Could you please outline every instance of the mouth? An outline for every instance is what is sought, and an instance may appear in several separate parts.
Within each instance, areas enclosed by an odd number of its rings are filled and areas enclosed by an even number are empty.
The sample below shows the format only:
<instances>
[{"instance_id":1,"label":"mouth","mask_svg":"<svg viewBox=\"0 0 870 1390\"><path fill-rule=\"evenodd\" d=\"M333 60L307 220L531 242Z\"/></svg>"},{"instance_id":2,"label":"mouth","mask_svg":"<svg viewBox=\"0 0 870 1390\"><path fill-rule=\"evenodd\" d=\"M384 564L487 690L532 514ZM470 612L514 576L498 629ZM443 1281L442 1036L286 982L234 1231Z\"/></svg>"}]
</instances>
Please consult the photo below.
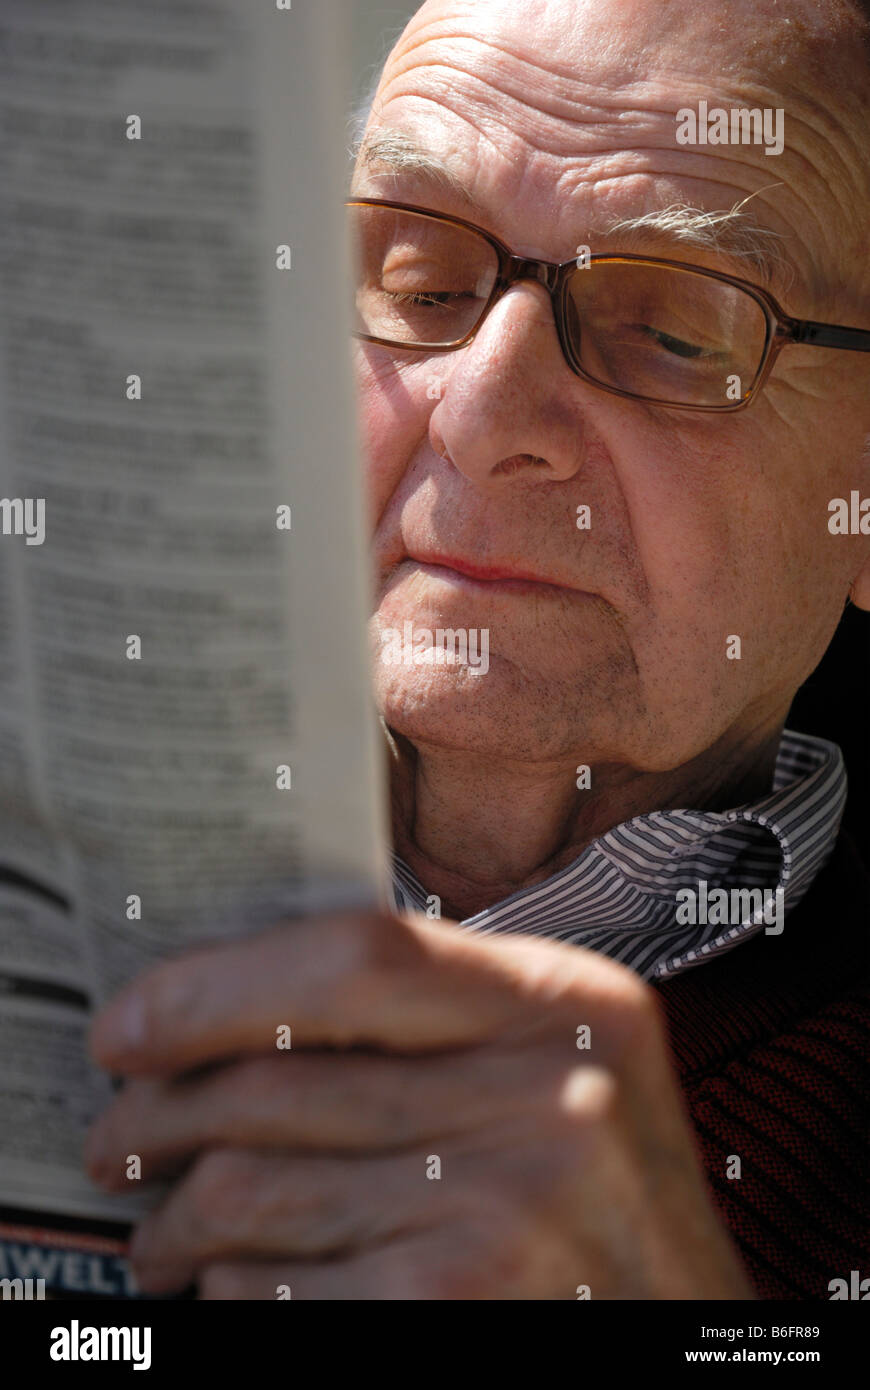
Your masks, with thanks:
<instances>
[{"instance_id":1,"label":"mouth","mask_svg":"<svg viewBox=\"0 0 870 1390\"><path fill-rule=\"evenodd\" d=\"M413 564L415 568L437 580L471 591L495 593L532 594L543 596L548 593L562 595L568 592L583 593L548 577L537 575L514 566L482 565L460 558L439 555L425 557L408 556L406 562Z\"/></svg>"}]
</instances>

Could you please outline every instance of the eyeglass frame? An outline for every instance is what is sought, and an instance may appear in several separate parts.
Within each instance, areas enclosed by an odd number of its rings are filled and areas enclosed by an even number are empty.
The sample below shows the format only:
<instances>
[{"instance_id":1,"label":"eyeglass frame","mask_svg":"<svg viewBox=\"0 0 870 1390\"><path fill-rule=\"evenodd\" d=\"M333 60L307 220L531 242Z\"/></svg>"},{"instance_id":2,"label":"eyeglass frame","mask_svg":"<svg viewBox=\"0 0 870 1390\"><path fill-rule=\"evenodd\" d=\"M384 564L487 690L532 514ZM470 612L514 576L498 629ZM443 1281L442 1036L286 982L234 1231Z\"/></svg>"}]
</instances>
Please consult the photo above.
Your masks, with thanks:
<instances>
[{"instance_id":1,"label":"eyeglass frame","mask_svg":"<svg viewBox=\"0 0 870 1390\"><path fill-rule=\"evenodd\" d=\"M419 215L462 228L483 238L498 256L498 273L489 296L471 332L449 344L410 344L353 330L356 339L412 352L443 353L455 351L471 342L496 303L517 282L529 279L542 285L549 295L563 357L574 374L593 386L618 396L668 408L728 414L747 408L763 388L783 347L791 344L870 352L870 330L795 318L786 314L772 293L741 278L678 260L650 256L615 253L590 254L585 265L600 263L641 264L691 272L735 287L753 298L765 315L766 333L762 357L750 387L739 401L717 406L658 400L600 382L586 371L572 351L566 316L568 283L574 273L584 273L575 257L560 263L516 255L506 243L485 228L460 217L390 199L358 197L346 199L343 206L378 206Z\"/></svg>"}]
</instances>

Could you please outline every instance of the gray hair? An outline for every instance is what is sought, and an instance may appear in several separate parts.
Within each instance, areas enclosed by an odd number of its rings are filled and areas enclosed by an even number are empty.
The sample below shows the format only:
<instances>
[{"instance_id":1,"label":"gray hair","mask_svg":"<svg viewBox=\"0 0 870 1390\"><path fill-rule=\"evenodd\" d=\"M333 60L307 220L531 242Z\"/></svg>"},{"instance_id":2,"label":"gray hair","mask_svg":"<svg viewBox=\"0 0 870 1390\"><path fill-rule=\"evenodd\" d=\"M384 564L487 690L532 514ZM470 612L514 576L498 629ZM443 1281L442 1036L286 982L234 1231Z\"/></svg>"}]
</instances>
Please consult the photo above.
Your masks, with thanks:
<instances>
[{"instance_id":1,"label":"gray hair","mask_svg":"<svg viewBox=\"0 0 870 1390\"><path fill-rule=\"evenodd\" d=\"M723 253L746 261L755 271L768 276L774 270L788 283L794 278L795 270L784 249L785 238L778 232L750 221L745 215L744 209L749 200L765 189L759 189L725 210L709 211L678 202L633 218L619 219L607 225L606 234L629 236L647 229L666 233L689 246Z\"/></svg>"}]
</instances>

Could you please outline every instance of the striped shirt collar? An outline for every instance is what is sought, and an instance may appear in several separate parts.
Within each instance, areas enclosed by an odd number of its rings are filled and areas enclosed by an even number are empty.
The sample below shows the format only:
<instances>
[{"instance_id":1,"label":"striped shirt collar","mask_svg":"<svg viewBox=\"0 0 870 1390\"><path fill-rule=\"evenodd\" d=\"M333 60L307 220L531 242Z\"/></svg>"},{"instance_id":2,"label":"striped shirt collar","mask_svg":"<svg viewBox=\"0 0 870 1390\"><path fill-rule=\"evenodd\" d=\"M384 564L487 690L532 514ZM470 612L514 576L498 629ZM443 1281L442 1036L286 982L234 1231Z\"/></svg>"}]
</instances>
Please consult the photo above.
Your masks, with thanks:
<instances>
[{"instance_id":1,"label":"striped shirt collar","mask_svg":"<svg viewBox=\"0 0 870 1390\"><path fill-rule=\"evenodd\" d=\"M523 889L458 924L460 929L487 934L515 932L537 935L596 950L632 968L646 980L665 979L697 966L763 931L777 932L773 910L781 902L783 916L793 910L833 851L845 803L846 773L840 748L821 739L785 729L779 746L771 792L761 800L721 812L675 810L655 812L621 823L588 845L573 863L547 880ZM437 915L436 903L398 856L394 856L392 887L396 910L414 910ZM709 895L724 888L730 906L723 925ZM767 915L750 911L748 889L762 889Z\"/></svg>"}]
</instances>

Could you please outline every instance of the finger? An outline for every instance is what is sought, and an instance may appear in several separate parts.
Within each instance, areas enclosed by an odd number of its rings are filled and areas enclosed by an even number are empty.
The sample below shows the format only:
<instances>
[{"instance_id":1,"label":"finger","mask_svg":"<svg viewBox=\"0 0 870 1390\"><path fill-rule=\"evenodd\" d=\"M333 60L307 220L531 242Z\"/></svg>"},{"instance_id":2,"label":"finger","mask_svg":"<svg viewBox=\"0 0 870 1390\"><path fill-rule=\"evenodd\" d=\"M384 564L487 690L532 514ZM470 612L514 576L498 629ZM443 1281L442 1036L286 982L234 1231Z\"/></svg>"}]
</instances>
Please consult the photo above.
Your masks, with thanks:
<instances>
[{"instance_id":1,"label":"finger","mask_svg":"<svg viewBox=\"0 0 870 1390\"><path fill-rule=\"evenodd\" d=\"M178 1079L136 1079L129 1081L91 1131L85 1160L92 1179L110 1190L125 1190L130 1154L140 1157L142 1179L149 1181L177 1171L179 1163L205 1148L222 1146L358 1153L399 1149L454 1134L479 1131L510 1117L535 1126L537 1113L556 1113L563 1088L579 1057L571 1038L568 1046L539 1043L535 1047L487 1049L409 1059L376 1054L311 1052L250 1059L222 1066L205 1075Z\"/></svg>"},{"instance_id":2,"label":"finger","mask_svg":"<svg viewBox=\"0 0 870 1390\"><path fill-rule=\"evenodd\" d=\"M333 1157L304 1158L234 1149L209 1150L173 1188L161 1206L142 1221L128 1251L140 1286L146 1293L186 1287L204 1264L247 1257L261 1259L323 1256L370 1246L396 1236L457 1218L462 1183L447 1184L427 1179L428 1156L423 1152L362 1160Z\"/></svg>"},{"instance_id":3,"label":"finger","mask_svg":"<svg viewBox=\"0 0 870 1390\"><path fill-rule=\"evenodd\" d=\"M387 1252L373 1252L327 1262L261 1261L223 1261L205 1266L198 1279L198 1298L205 1301L282 1299L334 1301L399 1301L420 1300L437 1296L426 1291L435 1287L434 1267L436 1258L425 1239L412 1239L391 1243Z\"/></svg>"},{"instance_id":4,"label":"finger","mask_svg":"<svg viewBox=\"0 0 870 1390\"><path fill-rule=\"evenodd\" d=\"M266 1260L262 1261L226 1260L205 1264L197 1279L199 1300L247 1300L262 1299L428 1301L459 1300L577 1299L578 1283L598 1287L595 1258L578 1261L575 1253L566 1249L542 1265L524 1241L513 1242L484 1233L465 1222L403 1236L368 1250L323 1261Z\"/></svg>"},{"instance_id":5,"label":"finger","mask_svg":"<svg viewBox=\"0 0 870 1390\"><path fill-rule=\"evenodd\" d=\"M584 1023L597 1027L602 1040L612 1028L615 1008L644 987L623 967L577 948L519 938L477 938L429 921L357 915L284 924L254 938L207 948L159 964L127 989L97 1017L91 1040L93 1054L100 1064L123 1074L173 1074L222 1058L272 1050L281 1029L291 1028L292 1047L368 1045L409 1052L461 1047L487 1040L509 1029L514 1036L534 1029L555 1012L558 1000L582 980Z\"/></svg>"}]
</instances>

